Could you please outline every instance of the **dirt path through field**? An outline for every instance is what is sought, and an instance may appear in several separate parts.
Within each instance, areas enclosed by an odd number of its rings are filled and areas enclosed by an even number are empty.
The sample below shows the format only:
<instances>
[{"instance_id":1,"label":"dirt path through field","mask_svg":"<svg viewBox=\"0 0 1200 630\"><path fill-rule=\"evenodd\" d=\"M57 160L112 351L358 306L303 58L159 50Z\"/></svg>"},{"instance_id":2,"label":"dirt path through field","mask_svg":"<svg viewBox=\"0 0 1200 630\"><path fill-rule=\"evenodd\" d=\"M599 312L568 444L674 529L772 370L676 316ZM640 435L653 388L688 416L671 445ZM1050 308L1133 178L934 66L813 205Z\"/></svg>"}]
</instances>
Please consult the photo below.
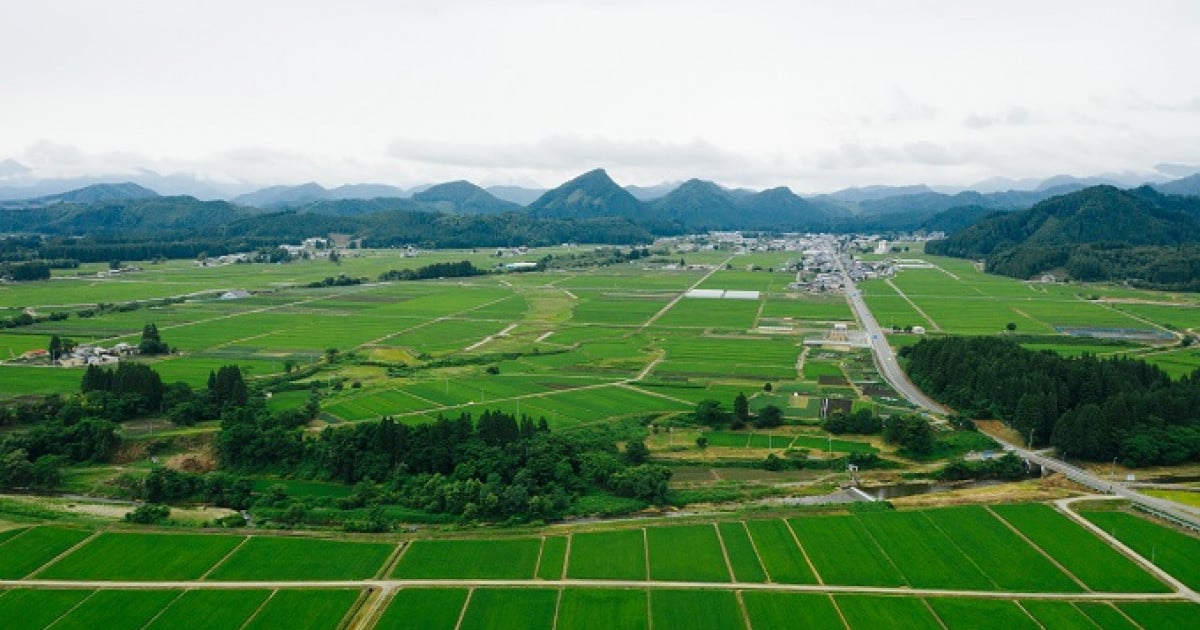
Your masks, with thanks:
<instances>
[{"instance_id":1,"label":"dirt path through field","mask_svg":"<svg viewBox=\"0 0 1200 630\"><path fill-rule=\"evenodd\" d=\"M926 320L935 331L942 331L940 325L935 321L900 289L895 285L891 279L888 279L884 282L895 291L897 295L903 299L922 317Z\"/></svg>"}]
</instances>

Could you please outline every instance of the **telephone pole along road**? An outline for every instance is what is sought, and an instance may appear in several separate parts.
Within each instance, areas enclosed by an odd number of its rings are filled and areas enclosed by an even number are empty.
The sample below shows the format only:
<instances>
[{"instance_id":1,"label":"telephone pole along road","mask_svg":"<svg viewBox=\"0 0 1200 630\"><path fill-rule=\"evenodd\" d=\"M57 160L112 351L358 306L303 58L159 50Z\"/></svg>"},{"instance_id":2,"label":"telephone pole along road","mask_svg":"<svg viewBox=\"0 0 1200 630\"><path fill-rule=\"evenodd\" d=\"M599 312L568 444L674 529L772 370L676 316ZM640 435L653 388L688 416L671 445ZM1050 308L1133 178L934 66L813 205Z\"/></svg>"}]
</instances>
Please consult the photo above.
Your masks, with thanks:
<instances>
[{"instance_id":1,"label":"telephone pole along road","mask_svg":"<svg viewBox=\"0 0 1200 630\"><path fill-rule=\"evenodd\" d=\"M876 366L880 374L896 391L922 410L935 415L946 415L949 410L930 398L914 385L899 365L895 355L878 323L870 311L846 268L841 252L835 252L834 258L842 275L848 302L868 337ZM1049 456L1024 448L995 436L990 436L1002 445L1005 450L1013 452L1020 457L1043 468L1062 473L1070 479L1095 491L1116 495L1129 500L1140 508L1183 526L1200 531L1200 516L1184 510L1173 502L1146 496L1114 480L1106 480L1090 472Z\"/></svg>"}]
</instances>

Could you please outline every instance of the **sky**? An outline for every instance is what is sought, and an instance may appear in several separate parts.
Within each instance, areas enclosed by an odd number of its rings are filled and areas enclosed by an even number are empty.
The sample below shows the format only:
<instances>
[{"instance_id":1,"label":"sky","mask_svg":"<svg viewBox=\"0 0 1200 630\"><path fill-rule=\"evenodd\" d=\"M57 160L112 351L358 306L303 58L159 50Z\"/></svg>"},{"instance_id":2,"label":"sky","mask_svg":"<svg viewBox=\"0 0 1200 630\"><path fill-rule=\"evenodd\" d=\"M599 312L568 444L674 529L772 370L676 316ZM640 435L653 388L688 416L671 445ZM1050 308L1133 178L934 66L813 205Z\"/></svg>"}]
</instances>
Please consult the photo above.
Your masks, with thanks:
<instances>
[{"instance_id":1,"label":"sky","mask_svg":"<svg viewBox=\"0 0 1200 630\"><path fill-rule=\"evenodd\" d=\"M0 0L0 183L13 178L122 174L144 169L249 185L376 182L405 186L451 180L550 187L591 168L604 167L621 184L649 185L698 177L752 189L785 185L800 193L879 184L967 185L990 177L1022 178L1124 172L1177 175L1200 163L1200 3L1192 1L785 1L625 0L255 1Z\"/></svg>"}]
</instances>

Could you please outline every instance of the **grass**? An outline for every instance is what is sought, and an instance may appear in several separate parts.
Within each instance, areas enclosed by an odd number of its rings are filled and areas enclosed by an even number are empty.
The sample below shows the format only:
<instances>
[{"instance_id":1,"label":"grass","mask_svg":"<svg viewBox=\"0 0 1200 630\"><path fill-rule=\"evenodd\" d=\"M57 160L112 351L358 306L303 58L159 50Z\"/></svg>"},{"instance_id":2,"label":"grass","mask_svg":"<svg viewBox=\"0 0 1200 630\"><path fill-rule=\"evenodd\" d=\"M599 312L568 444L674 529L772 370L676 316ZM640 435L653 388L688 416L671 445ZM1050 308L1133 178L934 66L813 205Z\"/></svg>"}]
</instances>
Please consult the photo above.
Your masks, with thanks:
<instances>
[{"instance_id":1,"label":"grass","mask_svg":"<svg viewBox=\"0 0 1200 630\"><path fill-rule=\"evenodd\" d=\"M1108 532L1143 557L1150 560L1193 589L1200 588L1200 539L1160 525L1126 512L1112 511L1082 512L1084 517Z\"/></svg>"},{"instance_id":2,"label":"grass","mask_svg":"<svg viewBox=\"0 0 1200 630\"><path fill-rule=\"evenodd\" d=\"M563 589L558 611L556 630L636 630L646 628L648 619L647 594L641 590L601 589Z\"/></svg>"},{"instance_id":3,"label":"grass","mask_svg":"<svg viewBox=\"0 0 1200 630\"><path fill-rule=\"evenodd\" d=\"M912 597L871 596L866 595L836 595L834 600L850 627L857 629L942 630L942 626L926 606L921 599Z\"/></svg>"},{"instance_id":4,"label":"grass","mask_svg":"<svg viewBox=\"0 0 1200 630\"><path fill-rule=\"evenodd\" d=\"M781 520L758 520L745 522L770 581L780 583L815 584L816 580L803 555L786 523Z\"/></svg>"},{"instance_id":5,"label":"grass","mask_svg":"<svg viewBox=\"0 0 1200 630\"><path fill-rule=\"evenodd\" d=\"M1009 504L996 506L992 509L1055 559L1093 590L1115 592L1166 592L1167 587L1067 517L1042 504Z\"/></svg>"},{"instance_id":6,"label":"grass","mask_svg":"<svg viewBox=\"0 0 1200 630\"><path fill-rule=\"evenodd\" d=\"M106 630L138 630L144 626L171 601L180 596L180 591L164 590L99 590L53 624L54 630L91 630L99 628Z\"/></svg>"},{"instance_id":7,"label":"grass","mask_svg":"<svg viewBox=\"0 0 1200 630\"><path fill-rule=\"evenodd\" d=\"M375 630L400 630L410 628L419 628L425 630L454 630L468 593L467 589L441 589L405 588L396 592L388 607L375 626Z\"/></svg>"},{"instance_id":8,"label":"grass","mask_svg":"<svg viewBox=\"0 0 1200 630\"><path fill-rule=\"evenodd\" d=\"M572 534L567 576L576 579L599 579L646 580L646 562L642 529L628 530Z\"/></svg>"},{"instance_id":9,"label":"grass","mask_svg":"<svg viewBox=\"0 0 1200 630\"><path fill-rule=\"evenodd\" d=\"M1006 600L988 600L957 598L930 598L926 600L937 615L949 630L963 629L970 630L980 627L986 619L986 626L1015 630L1025 629L1038 630L1042 627L1020 608L1015 602Z\"/></svg>"},{"instance_id":10,"label":"grass","mask_svg":"<svg viewBox=\"0 0 1200 630\"><path fill-rule=\"evenodd\" d=\"M740 522L724 522L718 524L722 540L729 557L736 581L741 582L766 582L766 575L744 524Z\"/></svg>"},{"instance_id":11,"label":"grass","mask_svg":"<svg viewBox=\"0 0 1200 630\"><path fill-rule=\"evenodd\" d=\"M925 511L925 515L937 529L946 535L1003 590L1038 592L1077 592L1083 589L990 513L980 506L963 506Z\"/></svg>"},{"instance_id":12,"label":"grass","mask_svg":"<svg viewBox=\"0 0 1200 630\"><path fill-rule=\"evenodd\" d=\"M566 536L549 536L544 538L538 569L536 577L540 579L555 580L561 578L566 552Z\"/></svg>"},{"instance_id":13,"label":"grass","mask_svg":"<svg viewBox=\"0 0 1200 630\"><path fill-rule=\"evenodd\" d=\"M437 579L460 578L501 579L529 579L533 578L541 542L539 538L520 539L468 540L418 540L411 543L393 572L393 577L408 579Z\"/></svg>"},{"instance_id":14,"label":"grass","mask_svg":"<svg viewBox=\"0 0 1200 630\"><path fill-rule=\"evenodd\" d=\"M346 580L371 578L378 572L395 547L386 543L367 543L297 538L257 537L251 538L211 573L208 579L217 580Z\"/></svg>"},{"instance_id":15,"label":"grass","mask_svg":"<svg viewBox=\"0 0 1200 630\"><path fill-rule=\"evenodd\" d=\"M145 630L212 630L228 628L233 629L240 628L270 595L270 590L190 590L171 603Z\"/></svg>"},{"instance_id":16,"label":"grass","mask_svg":"<svg viewBox=\"0 0 1200 630\"><path fill-rule=\"evenodd\" d=\"M919 588L945 588L975 590L993 590L997 586L974 565L952 541L935 529L922 512L881 512L858 516L872 537L893 561L911 586Z\"/></svg>"},{"instance_id":17,"label":"grass","mask_svg":"<svg viewBox=\"0 0 1200 630\"><path fill-rule=\"evenodd\" d=\"M89 533L81 530L68 529L53 527L35 527L16 537L11 537L0 545L0 579L19 579L29 574L88 537Z\"/></svg>"},{"instance_id":18,"label":"grass","mask_svg":"<svg viewBox=\"0 0 1200 630\"><path fill-rule=\"evenodd\" d=\"M41 630L90 595L93 591L79 590L51 590L15 589L0 597L0 620L4 620L5 630Z\"/></svg>"},{"instance_id":19,"label":"grass","mask_svg":"<svg viewBox=\"0 0 1200 630\"><path fill-rule=\"evenodd\" d=\"M337 628L351 607L359 599L360 591L356 589L331 589L327 590L304 589L300 590L280 590L275 593L242 630L289 630L297 627L298 620L303 620L304 627L314 629L324 629L333 630Z\"/></svg>"},{"instance_id":20,"label":"grass","mask_svg":"<svg viewBox=\"0 0 1200 630\"><path fill-rule=\"evenodd\" d=\"M503 589L481 588L473 590L459 630L536 630L553 628L558 591L550 589Z\"/></svg>"},{"instance_id":21,"label":"grass","mask_svg":"<svg viewBox=\"0 0 1200 630\"><path fill-rule=\"evenodd\" d=\"M103 533L44 570L38 577L48 579L104 580L197 580L242 541L242 537L213 535L167 534Z\"/></svg>"},{"instance_id":22,"label":"grass","mask_svg":"<svg viewBox=\"0 0 1200 630\"><path fill-rule=\"evenodd\" d=\"M651 580L721 582L731 581L730 570L726 563L720 542L715 529L710 524L673 527L653 527L646 530Z\"/></svg>"},{"instance_id":23,"label":"grass","mask_svg":"<svg viewBox=\"0 0 1200 630\"><path fill-rule=\"evenodd\" d=\"M1066 630L1095 630L1097 626L1093 621L1071 602L1042 600L1025 600L1020 602L1021 606L1040 623L1043 627Z\"/></svg>"},{"instance_id":24,"label":"grass","mask_svg":"<svg viewBox=\"0 0 1200 630\"><path fill-rule=\"evenodd\" d=\"M820 594L747 591L741 594L751 626L755 628L801 628L819 630L843 630L845 627L829 595Z\"/></svg>"},{"instance_id":25,"label":"grass","mask_svg":"<svg viewBox=\"0 0 1200 630\"><path fill-rule=\"evenodd\" d=\"M905 586L906 582L889 558L883 552L860 521L852 516L813 516L802 518L791 519L789 523L804 546L817 572L827 584L879 586Z\"/></svg>"},{"instance_id":26,"label":"grass","mask_svg":"<svg viewBox=\"0 0 1200 630\"><path fill-rule=\"evenodd\" d=\"M733 592L729 591L663 590L653 590L650 595L651 623L654 630L726 630L745 627L742 613Z\"/></svg>"}]
</instances>

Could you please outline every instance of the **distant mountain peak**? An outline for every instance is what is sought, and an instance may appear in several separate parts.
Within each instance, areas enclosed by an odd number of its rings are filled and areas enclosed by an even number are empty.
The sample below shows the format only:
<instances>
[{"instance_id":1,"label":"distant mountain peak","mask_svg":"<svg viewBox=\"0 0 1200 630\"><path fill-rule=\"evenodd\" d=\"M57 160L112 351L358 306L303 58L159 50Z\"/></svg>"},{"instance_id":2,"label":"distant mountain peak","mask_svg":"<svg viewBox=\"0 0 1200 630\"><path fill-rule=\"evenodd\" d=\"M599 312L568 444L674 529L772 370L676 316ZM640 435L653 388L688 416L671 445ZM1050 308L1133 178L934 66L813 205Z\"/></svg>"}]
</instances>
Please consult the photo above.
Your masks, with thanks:
<instances>
[{"instance_id":1,"label":"distant mountain peak","mask_svg":"<svg viewBox=\"0 0 1200 630\"><path fill-rule=\"evenodd\" d=\"M536 216L563 218L591 218L608 216L627 217L635 217L644 213L643 205L634 196L614 182L604 169L595 169L584 173L545 193L528 206Z\"/></svg>"}]
</instances>

